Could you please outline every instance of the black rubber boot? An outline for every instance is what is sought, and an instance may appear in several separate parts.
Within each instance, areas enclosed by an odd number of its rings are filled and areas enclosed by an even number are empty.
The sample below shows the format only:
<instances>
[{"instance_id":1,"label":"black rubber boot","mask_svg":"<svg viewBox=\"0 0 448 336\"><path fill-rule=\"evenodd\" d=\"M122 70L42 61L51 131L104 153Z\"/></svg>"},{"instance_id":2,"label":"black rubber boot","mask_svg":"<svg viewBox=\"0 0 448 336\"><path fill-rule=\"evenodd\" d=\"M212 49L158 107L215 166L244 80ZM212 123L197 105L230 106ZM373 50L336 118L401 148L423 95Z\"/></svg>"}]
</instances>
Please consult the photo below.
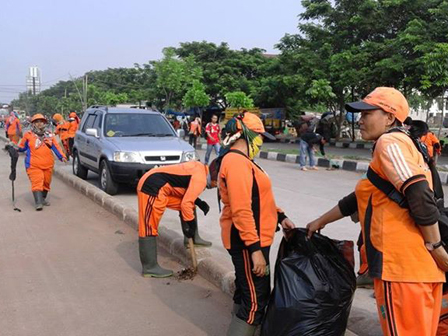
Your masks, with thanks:
<instances>
[{"instance_id":1,"label":"black rubber boot","mask_svg":"<svg viewBox=\"0 0 448 336\"><path fill-rule=\"evenodd\" d=\"M142 277L156 277L158 278L169 277L173 275L173 271L165 269L159 266L157 260L157 241L156 237L149 237L143 238L139 237L139 248L140 258L142 265Z\"/></svg>"},{"instance_id":2,"label":"black rubber boot","mask_svg":"<svg viewBox=\"0 0 448 336\"><path fill-rule=\"evenodd\" d=\"M212 243L203 239L199 236L198 230L197 217L196 212L195 210L195 214L194 227L195 233L193 239L194 245L200 247L208 247L212 246ZM184 238L184 246L187 247L188 247L188 240L185 236ZM183 221L181 213L180 214L180 220Z\"/></svg>"},{"instance_id":3,"label":"black rubber boot","mask_svg":"<svg viewBox=\"0 0 448 336\"><path fill-rule=\"evenodd\" d=\"M249 324L244 321L233 315L227 332L227 336L253 336L255 333L257 327Z\"/></svg>"},{"instance_id":4,"label":"black rubber boot","mask_svg":"<svg viewBox=\"0 0 448 336\"><path fill-rule=\"evenodd\" d=\"M45 206L50 206L50 202L46 200L48 193L48 191L43 191L42 193L43 199L43 203L41 203Z\"/></svg>"},{"instance_id":5,"label":"black rubber boot","mask_svg":"<svg viewBox=\"0 0 448 336\"><path fill-rule=\"evenodd\" d=\"M35 202L35 207L36 211L41 211L43 208L43 198L42 191L33 191L33 194Z\"/></svg>"}]
</instances>

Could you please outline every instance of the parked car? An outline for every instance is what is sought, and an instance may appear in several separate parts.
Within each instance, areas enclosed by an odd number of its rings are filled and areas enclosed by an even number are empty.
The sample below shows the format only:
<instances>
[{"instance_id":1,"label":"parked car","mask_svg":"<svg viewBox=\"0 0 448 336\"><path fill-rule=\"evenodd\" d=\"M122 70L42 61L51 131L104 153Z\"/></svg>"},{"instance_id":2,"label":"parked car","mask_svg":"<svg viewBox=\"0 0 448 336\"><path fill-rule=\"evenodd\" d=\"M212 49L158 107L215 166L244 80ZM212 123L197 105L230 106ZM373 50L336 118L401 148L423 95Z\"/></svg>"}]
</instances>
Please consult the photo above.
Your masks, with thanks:
<instances>
[{"instance_id":1,"label":"parked car","mask_svg":"<svg viewBox=\"0 0 448 336\"><path fill-rule=\"evenodd\" d=\"M197 154L192 146L182 140L165 117L158 112L140 109L122 108L116 108L101 106L91 106L84 114L74 140L73 155L73 173L83 179L87 179L88 169L99 174L100 188L109 194L116 194L120 184L136 184L143 174L156 166L174 164L197 159Z\"/></svg>"}]
</instances>

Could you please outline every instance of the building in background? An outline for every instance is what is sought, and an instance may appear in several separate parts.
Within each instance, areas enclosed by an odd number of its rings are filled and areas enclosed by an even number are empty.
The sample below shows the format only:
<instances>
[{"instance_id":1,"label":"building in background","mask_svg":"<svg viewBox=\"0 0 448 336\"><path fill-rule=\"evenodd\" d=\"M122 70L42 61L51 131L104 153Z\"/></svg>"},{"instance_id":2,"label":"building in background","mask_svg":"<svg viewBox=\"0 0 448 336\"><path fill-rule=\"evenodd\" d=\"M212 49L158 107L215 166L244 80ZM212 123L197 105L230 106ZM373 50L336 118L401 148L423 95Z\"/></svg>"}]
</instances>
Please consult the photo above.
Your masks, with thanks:
<instances>
[{"instance_id":1,"label":"building in background","mask_svg":"<svg viewBox=\"0 0 448 336\"><path fill-rule=\"evenodd\" d=\"M26 80L27 92L29 92L33 95L39 94L41 90L41 78L40 69L36 66L32 66L34 67L29 67L29 75L28 75Z\"/></svg>"}]
</instances>

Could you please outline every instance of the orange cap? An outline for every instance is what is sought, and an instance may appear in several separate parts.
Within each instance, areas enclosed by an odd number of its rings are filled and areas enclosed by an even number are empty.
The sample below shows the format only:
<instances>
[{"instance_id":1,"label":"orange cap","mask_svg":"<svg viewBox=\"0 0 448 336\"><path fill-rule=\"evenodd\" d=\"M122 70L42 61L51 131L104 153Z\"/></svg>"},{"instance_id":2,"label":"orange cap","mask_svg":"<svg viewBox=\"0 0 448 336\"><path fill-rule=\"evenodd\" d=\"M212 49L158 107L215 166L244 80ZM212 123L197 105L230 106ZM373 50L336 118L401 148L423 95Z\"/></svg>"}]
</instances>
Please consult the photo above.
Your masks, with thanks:
<instances>
[{"instance_id":1,"label":"orange cap","mask_svg":"<svg viewBox=\"0 0 448 336\"><path fill-rule=\"evenodd\" d=\"M38 120L42 120L46 122L47 122L47 120L42 114L38 113L38 114L33 115L31 119L31 123L32 123Z\"/></svg>"},{"instance_id":2,"label":"orange cap","mask_svg":"<svg viewBox=\"0 0 448 336\"><path fill-rule=\"evenodd\" d=\"M346 104L346 110L350 112L359 112L369 110L381 109L386 112L394 114L397 119L402 123L406 119L409 113L409 106L407 101L403 94L399 91L394 88L386 87L378 87L364 98L362 101L355 102Z\"/></svg>"},{"instance_id":3,"label":"orange cap","mask_svg":"<svg viewBox=\"0 0 448 336\"><path fill-rule=\"evenodd\" d=\"M76 112L70 112L69 117L72 118L76 118L77 116Z\"/></svg>"},{"instance_id":4,"label":"orange cap","mask_svg":"<svg viewBox=\"0 0 448 336\"><path fill-rule=\"evenodd\" d=\"M63 120L63 118L61 114L57 113L55 113L52 118L54 118L52 119L59 122Z\"/></svg>"},{"instance_id":5,"label":"orange cap","mask_svg":"<svg viewBox=\"0 0 448 336\"><path fill-rule=\"evenodd\" d=\"M240 116L236 117L243 122L246 127L255 132L261 134L271 140L276 140L276 138L272 135L270 133L266 132L262 121L258 116L252 113L248 112L243 112ZM237 125L239 126L237 127L241 129L241 125Z\"/></svg>"}]
</instances>

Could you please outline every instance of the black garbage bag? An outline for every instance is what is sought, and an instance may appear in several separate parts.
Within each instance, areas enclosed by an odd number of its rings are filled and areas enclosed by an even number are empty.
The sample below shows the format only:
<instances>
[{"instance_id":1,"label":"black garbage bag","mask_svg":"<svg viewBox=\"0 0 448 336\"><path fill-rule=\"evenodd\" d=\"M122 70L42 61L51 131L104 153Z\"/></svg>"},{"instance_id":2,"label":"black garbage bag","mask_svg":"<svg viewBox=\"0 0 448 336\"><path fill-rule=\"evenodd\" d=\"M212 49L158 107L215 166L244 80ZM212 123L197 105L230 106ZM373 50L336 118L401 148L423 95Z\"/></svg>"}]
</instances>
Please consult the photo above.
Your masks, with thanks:
<instances>
[{"instance_id":1,"label":"black garbage bag","mask_svg":"<svg viewBox=\"0 0 448 336\"><path fill-rule=\"evenodd\" d=\"M278 253L275 269L275 283L262 327L262 336L342 336L345 332L356 285L356 278L352 267L332 240L322 235L315 233L311 239L306 239L306 229L295 229L290 232L287 241L284 237Z\"/></svg>"},{"instance_id":2,"label":"black garbage bag","mask_svg":"<svg viewBox=\"0 0 448 336\"><path fill-rule=\"evenodd\" d=\"M13 146L9 145L5 146L5 148L8 152L10 156L11 160L11 171L9 177L9 178L11 181L15 181L16 177L16 170L17 162L19 157L18 152Z\"/></svg>"}]
</instances>

